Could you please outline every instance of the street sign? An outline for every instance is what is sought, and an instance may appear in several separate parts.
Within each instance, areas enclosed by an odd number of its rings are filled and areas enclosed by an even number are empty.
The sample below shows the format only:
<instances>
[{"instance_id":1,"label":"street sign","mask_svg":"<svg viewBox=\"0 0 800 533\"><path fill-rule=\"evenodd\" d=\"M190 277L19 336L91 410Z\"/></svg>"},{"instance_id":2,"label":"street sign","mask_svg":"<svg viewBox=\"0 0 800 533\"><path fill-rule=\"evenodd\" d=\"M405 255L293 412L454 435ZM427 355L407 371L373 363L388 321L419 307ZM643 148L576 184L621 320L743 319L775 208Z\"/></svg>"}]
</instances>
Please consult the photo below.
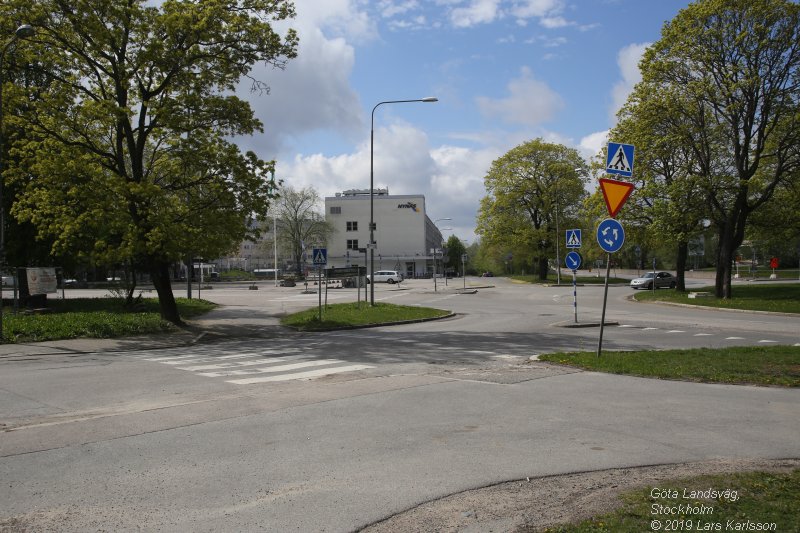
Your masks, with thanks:
<instances>
[{"instance_id":1,"label":"street sign","mask_svg":"<svg viewBox=\"0 0 800 533\"><path fill-rule=\"evenodd\" d=\"M631 194L634 188L633 183L605 178L600 178L599 181L604 200L610 217L615 218Z\"/></svg>"},{"instance_id":2,"label":"street sign","mask_svg":"<svg viewBox=\"0 0 800 533\"><path fill-rule=\"evenodd\" d=\"M567 248L581 248L581 229L570 229L566 231L566 238L565 240Z\"/></svg>"},{"instance_id":3,"label":"street sign","mask_svg":"<svg viewBox=\"0 0 800 533\"><path fill-rule=\"evenodd\" d=\"M770 268L775 269L777 269L779 266L779 259L776 257L772 257L770 261Z\"/></svg>"},{"instance_id":4,"label":"street sign","mask_svg":"<svg viewBox=\"0 0 800 533\"><path fill-rule=\"evenodd\" d=\"M341 279L366 275L366 268L361 266L352 266L350 267L330 268L326 270L326 279Z\"/></svg>"},{"instance_id":5,"label":"street sign","mask_svg":"<svg viewBox=\"0 0 800 533\"><path fill-rule=\"evenodd\" d=\"M597 242L603 250L609 253L617 252L623 245L625 237L624 230L621 224L617 221L613 219L606 219L598 225L597 232Z\"/></svg>"},{"instance_id":6,"label":"street sign","mask_svg":"<svg viewBox=\"0 0 800 533\"><path fill-rule=\"evenodd\" d=\"M579 253L574 251L570 251L565 258L565 263L566 267L572 270L578 270L582 263L582 258Z\"/></svg>"},{"instance_id":7,"label":"street sign","mask_svg":"<svg viewBox=\"0 0 800 533\"><path fill-rule=\"evenodd\" d=\"M633 145L615 143L609 142L607 148L607 158L606 173L610 174L614 174L629 178L633 175L634 153L635 149Z\"/></svg>"},{"instance_id":8,"label":"street sign","mask_svg":"<svg viewBox=\"0 0 800 533\"><path fill-rule=\"evenodd\" d=\"M312 251L312 261L315 266L326 265L327 263L327 248L314 248Z\"/></svg>"}]
</instances>

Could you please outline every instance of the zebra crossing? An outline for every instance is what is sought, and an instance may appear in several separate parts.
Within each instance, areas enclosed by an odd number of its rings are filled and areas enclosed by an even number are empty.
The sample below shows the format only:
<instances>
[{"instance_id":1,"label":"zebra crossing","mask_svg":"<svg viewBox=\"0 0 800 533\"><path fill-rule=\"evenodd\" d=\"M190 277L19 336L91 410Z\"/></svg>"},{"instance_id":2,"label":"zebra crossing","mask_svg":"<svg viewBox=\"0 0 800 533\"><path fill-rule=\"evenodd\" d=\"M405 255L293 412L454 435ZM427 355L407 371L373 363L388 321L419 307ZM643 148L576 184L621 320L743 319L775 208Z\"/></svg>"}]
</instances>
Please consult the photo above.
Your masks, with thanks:
<instances>
[{"instance_id":1,"label":"zebra crossing","mask_svg":"<svg viewBox=\"0 0 800 533\"><path fill-rule=\"evenodd\" d=\"M370 365L353 363L339 359L314 357L312 354L318 343L312 343L304 347L290 346L243 351L238 353L230 353L230 347L224 350L213 346L199 346L191 348L192 352L187 354L185 348L161 351L156 357L152 353L140 354L137 358L146 361L167 365L174 369L190 372L208 378L222 378L225 382L237 385L246 385L297 380L309 380L325 376L371 369L376 367Z\"/></svg>"}]
</instances>

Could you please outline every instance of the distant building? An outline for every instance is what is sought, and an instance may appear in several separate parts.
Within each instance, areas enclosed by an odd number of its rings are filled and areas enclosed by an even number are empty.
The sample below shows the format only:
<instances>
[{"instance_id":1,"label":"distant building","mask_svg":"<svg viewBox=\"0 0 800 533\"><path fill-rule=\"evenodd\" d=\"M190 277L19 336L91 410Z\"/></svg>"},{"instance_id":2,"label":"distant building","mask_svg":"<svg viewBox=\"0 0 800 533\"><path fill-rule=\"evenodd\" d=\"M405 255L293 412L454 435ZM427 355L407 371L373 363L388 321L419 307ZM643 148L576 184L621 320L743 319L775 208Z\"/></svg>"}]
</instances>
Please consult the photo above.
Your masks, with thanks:
<instances>
[{"instance_id":1,"label":"distant building","mask_svg":"<svg viewBox=\"0 0 800 533\"><path fill-rule=\"evenodd\" d=\"M442 245L442 234L426 213L425 197L421 195L390 195L388 189L375 189L373 195L375 228L375 270L389 269L401 271L406 277L425 277L433 275L433 248L440 249ZM335 230L327 243L328 255L328 267L365 266L364 254L358 249L366 249L369 242L370 202L369 189L357 190L347 190L325 199L325 217Z\"/></svg>"}]
</instances>

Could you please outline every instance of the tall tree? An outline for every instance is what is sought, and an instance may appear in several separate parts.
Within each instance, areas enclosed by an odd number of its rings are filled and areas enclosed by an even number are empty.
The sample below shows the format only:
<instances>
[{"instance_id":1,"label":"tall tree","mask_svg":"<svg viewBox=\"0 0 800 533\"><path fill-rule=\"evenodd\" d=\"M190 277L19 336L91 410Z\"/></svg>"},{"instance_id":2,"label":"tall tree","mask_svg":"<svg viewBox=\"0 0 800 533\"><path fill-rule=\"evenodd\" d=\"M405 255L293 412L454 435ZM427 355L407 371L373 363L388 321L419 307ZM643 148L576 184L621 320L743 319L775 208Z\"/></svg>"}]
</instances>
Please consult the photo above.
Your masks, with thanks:
<instances>
[{"instance_id":1,"label":"tall tree","mask_svg":"<svg viewBox=\"0 0 800 533\"><path fill-rule=\"evenodd\" d=\"M466 252L466 248L460 239L454 235L451 235L445 243L446 252L444 261L446 266L457 273L461 270L462 261L462 257Z\"/></svg>"},{"instance_id":2,"label":"tall tree","mask_svg":"<svg viewBox=\"0 0 800 533\"><path fill-rule=\"evenodd\" d=\"M325 219L324 214L320 212L321 197L313 187L309 187L298 190L288 187L283 187L280 191L278 210L279 223L282 231L278 235L278 240L291 250L291 257L293 258L297 275L302 275L303 255L310 246L322 246L333 231L332 227Z\"/></svg>"},{"instance_id":3,"label":"tall tree","mask_svg":"<svg viewBox=\"0 0 800 533\"><path fill-rule=\"evenodd\" d=\"M635 190L621 213L622 217L647 230L654 241L676 245L676 267L679 291L685 290L685 273L688 257L688 243L703 229L703 221L709 215L701 180L691 152L684 144L680 135L672 130L669 117L683 104L672 95L652 91L648 85L639 83L618 115L620 120L610 133L610 138L623 141L637 146Z\"/></svg>"},{"instance_id":4,"label":"tall tree","mask_svg":"<svg viewBox=\"0 0 800 533\"><path fill-rule=\"evenodd\" d=\"M268 176L272 166L253 153L242 153L230 138L263 130L248 103L232 95L241 78L251 78L255 89L266 90L264 83L251 77L251 69L259 61L279 68L296 55L297 37L292 29L280 37L269 24L294 17L290 0L227 0L211 1L167 0L156 6L146 0L35 0L7 0L2 7L2 16L31 22L37 32L28 45L35 47L46 82L33 94L27 112L15 117L24 122L26 140L16 144L21 160L16 177L27 186L12 209L17 218L35 223L41 235L55 237L54 252L80 254L109 263L124 262L149 274L159 297L162 318L180 323L171 287L169 266L191 250L196 256L217 257L248 236L252 213L264 213L277 185Z\"/></svg>"},{"instance_id":5,"label":"tall tree","mask_svg":"<svg viewBox=\"0 0 800 533\"><path fill-rule=\"evenodd\" d=\"M733 258L744 237L749 216L769 201L779 184L785 181L798 179L800 162L800 121L797 117L800 91L800 6L787 0L700 0L682 11L664 27L660 40L647 50L641 63L644 84L652 91L674 96L682 105L672 109L669 117L676 138L691 151L698 174L702 177L705 197L718 235L716 293L718 297L730 298Z\"/></svg>"},{"instance_id":6,"label":"tall tree","mask_svg":"<svg viewBox=\"0 0 800 533\"><path fill-rule=\"evenodd\" d=\"M577 212L585 196L584 179L586 163L575 149L535 139L518 146L493 162L491 167L484 179L487 195L481 201L478 215L476 232L481 236L482 245L490 247L500 245L520 252L532 258L541 279L547 279L549 257L553 257L556 244L556 233L577 220Z\"/></svg>"}]
</instances>

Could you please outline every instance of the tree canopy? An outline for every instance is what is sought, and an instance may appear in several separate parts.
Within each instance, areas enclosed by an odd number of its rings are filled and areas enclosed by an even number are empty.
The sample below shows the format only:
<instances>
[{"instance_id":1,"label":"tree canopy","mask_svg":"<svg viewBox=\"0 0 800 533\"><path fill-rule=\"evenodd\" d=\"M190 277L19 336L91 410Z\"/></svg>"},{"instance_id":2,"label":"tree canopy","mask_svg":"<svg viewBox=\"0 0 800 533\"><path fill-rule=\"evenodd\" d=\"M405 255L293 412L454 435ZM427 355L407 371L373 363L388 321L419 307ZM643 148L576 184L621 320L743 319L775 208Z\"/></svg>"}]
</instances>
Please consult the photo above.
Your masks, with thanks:
<instances>
[{"instance_id":1,"label":"tree canopy","mask_svg":"<svg viewBox=\"0 0 800 533\"><path fill-rule=\"evenodd\" d=\"M583 174L586 164L575 149L535 139L514 148L494 162L484 179L487 195L481 201L478 215L476 232L481 236L482 245L490 247L500 247L527 258L535 265L541 278L547 278L548 258L555 255L557 224L563 229L578 219L578 210L585 195Z\"/></svg>"},{"instance_id":2,"label":"tree canopy","mask_svg":"<svg viewBox=\"0 0 800 533\"><path fill-rule=\"evenodd\" d=\"M701 0L684 9L664 27L661 38L647 50L641 63L643 79L637 93L645 92L649 101L661 100L662 124L675 149L686 149L707 207L706 215L714 224L718 234L716 292L718 297L730 297L733 256L743 241L749 216L769 201L782 183L798 180L800 166L800 122L797 117L800 97L800 6L787 0ZM633 119L643 118L639 111L633 111Z\"/></svg>"},{"instance_id":3,"label":"tree canopy","mask_svg":"<svg viewBox=\"0 0 800 533\"><path fill-rule=\"evenodd\" d=\"M180 322L170 287L169 265L191 250L195 256L214 257L228 251L250 233L252 217L264 215L278 185L268 176L274 165L252 152L244 153L230 139L263 130L248 103L233 95L242 78L250 78L254 90L267 91L266 83L251 76L253 66L259 62L279 68L296 55L297 37L293 29L280 36L270 25L295 16L290 0L228 0L206 1L167 0L157 6L145 0L6 1L0 9L1 19L26 21L37 30L29 45L38 57L32 67L39 75L29 87L28 104L12 117L24 133L14 144L18 164L10 175L23 188L11 211L17 218L34 223L41 237L54 239L53 252L78 254L100 263L125 263L137 270L148 272L158 293L164 319Z\"/></svg>"}]
</instances>

